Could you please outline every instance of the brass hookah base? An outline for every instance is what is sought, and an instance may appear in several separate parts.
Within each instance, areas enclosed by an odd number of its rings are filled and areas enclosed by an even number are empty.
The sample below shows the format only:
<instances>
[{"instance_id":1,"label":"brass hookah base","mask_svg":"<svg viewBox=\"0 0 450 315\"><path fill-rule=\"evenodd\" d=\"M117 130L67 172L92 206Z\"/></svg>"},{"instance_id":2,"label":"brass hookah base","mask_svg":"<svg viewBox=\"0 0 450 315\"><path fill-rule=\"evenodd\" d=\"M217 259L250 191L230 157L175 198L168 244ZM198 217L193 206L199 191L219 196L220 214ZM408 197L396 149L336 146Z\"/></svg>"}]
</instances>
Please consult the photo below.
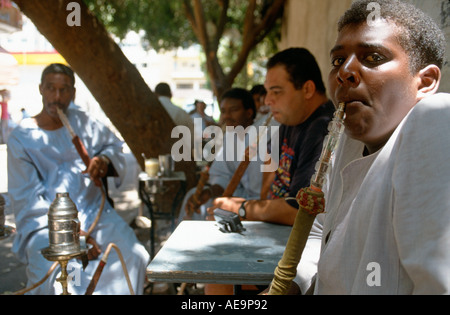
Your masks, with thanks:
<instances>
[{"instance_id":1,"label":"brass hookah base","mask_svg":"<svg viewBox=\"0 0 450 315\"><path fill-rule=\"evenodd\" d=\"M67 267L69 260L80 257L87 254L88 248L86 248L77 252L71 253L61 253L53 252L50 247L41 250L42 255L49 261L58 262L61 268L61 273L60 277L55 280L60 283L62 287L62 291L61 295L71 295L68 290L68 278Z\"/></svg>"}]
</instances>

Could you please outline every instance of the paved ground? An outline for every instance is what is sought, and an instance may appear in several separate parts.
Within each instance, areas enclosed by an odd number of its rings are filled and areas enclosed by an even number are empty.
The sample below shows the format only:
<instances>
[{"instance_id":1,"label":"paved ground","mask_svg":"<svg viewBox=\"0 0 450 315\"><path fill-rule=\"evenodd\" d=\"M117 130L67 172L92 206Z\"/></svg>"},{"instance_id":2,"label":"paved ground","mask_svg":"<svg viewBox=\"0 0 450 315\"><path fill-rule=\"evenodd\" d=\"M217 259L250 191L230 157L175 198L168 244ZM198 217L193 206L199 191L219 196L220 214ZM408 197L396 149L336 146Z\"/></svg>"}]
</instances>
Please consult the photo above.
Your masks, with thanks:
<instances>
[{"instance_id":1,"label":"paved ground","mask_svg":"<svg viewBox=\"0 0 450 315\"><path fill-rule=\"evenodd\" d=\"M149 230L137 227L134 220L138 214L141 205L137 191L137 177L139 170L134 158L130 153L127 157L128 166L130 170L125 178L125 182L121 190L115 190L110 187L110 193L115 203L115 207L118 212L134 229L139 240L149 249ZM25 266L17 260L11 252L12 243L14 237L14 233L9 237L0 241L0 294L10 294L25 287L27 279L25 272ZM157 251L170 234L169 222L161 221L157 221L157 230L158 240L156 244ZM144 290L146 294L177 294L173 286L165 284L157 284ZM14 217L8 205L6 208L6 225L15 227ZM190 287L188 293L192 294L202 294L202 288ZM143 210L145 216L146 210Z\"/></svg>"}]
</instances>

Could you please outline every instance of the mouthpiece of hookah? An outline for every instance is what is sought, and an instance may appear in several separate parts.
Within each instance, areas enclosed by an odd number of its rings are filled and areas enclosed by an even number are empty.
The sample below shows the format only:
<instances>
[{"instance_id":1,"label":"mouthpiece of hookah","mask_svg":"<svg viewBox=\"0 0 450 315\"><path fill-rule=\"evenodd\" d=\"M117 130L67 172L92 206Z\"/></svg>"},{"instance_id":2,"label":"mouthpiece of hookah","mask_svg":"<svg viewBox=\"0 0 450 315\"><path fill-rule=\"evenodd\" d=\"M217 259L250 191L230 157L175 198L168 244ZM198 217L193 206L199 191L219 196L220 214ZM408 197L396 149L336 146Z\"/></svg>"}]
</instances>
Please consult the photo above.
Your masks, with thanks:
<instances>
[{"instance_id":1,"label":"mouthpiece of hookah","mask_svg":"<svg viewBox=\"0 0 450 315\"><path fill-rule=\"evenodd\" d=\"M321 190L325 182L326 176L330 169L332 156L337 147L339 143L340 138L344 130L345 111L345 107L346 103L341 102L338 107L334 114L332 121L329 123L328 128L329 134L325 137L321 155L319 160L316 165L316 171L311 180L311 188Z\"/></svg>"}]
</instances>

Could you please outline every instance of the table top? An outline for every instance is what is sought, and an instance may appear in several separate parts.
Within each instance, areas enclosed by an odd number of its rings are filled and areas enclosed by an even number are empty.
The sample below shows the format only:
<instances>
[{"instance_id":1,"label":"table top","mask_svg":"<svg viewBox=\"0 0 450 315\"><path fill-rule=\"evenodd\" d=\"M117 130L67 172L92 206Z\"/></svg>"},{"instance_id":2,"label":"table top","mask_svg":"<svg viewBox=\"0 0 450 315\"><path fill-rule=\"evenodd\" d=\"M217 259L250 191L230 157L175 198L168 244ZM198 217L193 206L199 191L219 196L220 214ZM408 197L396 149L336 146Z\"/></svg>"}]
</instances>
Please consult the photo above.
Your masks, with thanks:
<instances>
[{"instance_id":1,"label":"table top","mask_svg":"<svg viewBox=\"0 0 450 315\"><path fill-rule=\"evenodd\" d=\"M160 251L147 267L147 277L149 281L176 283L207 283L267 285L272 281L274 271L283 254L292 227L261 222L254 222L246 221L242 222L246 230L241 233L225 233L219 230L221 225L214 221L183 221L169 238Z\"/></svg>"}]
</instances>

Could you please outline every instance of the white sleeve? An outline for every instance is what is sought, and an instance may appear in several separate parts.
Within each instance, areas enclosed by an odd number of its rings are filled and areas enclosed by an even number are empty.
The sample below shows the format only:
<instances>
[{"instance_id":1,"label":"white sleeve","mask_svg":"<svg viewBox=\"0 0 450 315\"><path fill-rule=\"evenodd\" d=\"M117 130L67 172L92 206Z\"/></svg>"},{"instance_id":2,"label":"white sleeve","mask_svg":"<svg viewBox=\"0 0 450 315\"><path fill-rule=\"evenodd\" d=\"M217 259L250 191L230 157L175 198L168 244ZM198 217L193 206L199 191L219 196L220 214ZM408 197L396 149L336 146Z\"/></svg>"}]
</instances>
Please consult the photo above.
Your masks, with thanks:
<instances>
[{"instance_id":1,"label":"white sleeve","mask_svg":"<svg viewBox=\"0 0 450 315\"><path fill-rule=\"evenodd\" d=\"M448 164L448 158L450 154L450 142L448 138L450 131L450 95L443 94L430 97L415 106L399 137L399 149L396 159L396 163L392 177L394 192L393 226L400 258L403 267L413 283L413 294L450 294L450 188L448 184L450 176L450 168Z\"/></svg>"}]
</instances>

